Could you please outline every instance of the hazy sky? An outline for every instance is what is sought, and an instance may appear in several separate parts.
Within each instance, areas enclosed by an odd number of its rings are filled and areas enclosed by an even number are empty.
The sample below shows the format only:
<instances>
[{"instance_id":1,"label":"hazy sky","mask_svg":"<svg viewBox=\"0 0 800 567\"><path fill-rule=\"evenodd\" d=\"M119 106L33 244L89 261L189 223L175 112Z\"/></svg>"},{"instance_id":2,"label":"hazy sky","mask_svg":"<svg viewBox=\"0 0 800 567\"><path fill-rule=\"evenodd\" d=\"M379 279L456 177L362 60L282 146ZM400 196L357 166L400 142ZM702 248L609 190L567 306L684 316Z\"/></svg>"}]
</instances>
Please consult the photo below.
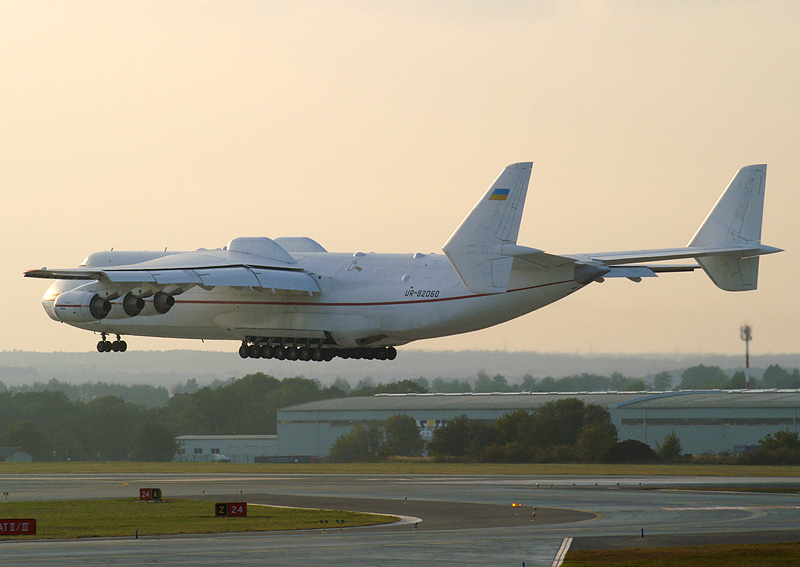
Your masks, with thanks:
<instances>
[{"instance_id":1,"label":"hazy sky","mask_svg":"<svg viewBox=\"0 0 800 567\"><path fill-rule=\"evenodd\" d=\"M800 3L775 1L567 2L483 1L230 2L216 1L44 2L12 0L0 3L0 177L3 253L0 350L93 350L97 337L48 319L39 301L49 282L22 279L26 268L75 266L90 252L107 249L188 249L220 247L236 236L310 236L332 251L437 252L505 164L532 159L534 167L519 243L558 254L685 245L739 167L768 162L763 242L787 251L762 259L758 292L722 293L702 273L666 275L637 284L612 279L498 328L414 344L421 349L477 348L574 352L740 352L739 326L748 321L754 328L754 353L800 351L798 184L800 177ZM202 348L200 342L131 338L132 349ZM238 345L230 341L204 347L234 351Z\"/></svg>"}]
</instances>

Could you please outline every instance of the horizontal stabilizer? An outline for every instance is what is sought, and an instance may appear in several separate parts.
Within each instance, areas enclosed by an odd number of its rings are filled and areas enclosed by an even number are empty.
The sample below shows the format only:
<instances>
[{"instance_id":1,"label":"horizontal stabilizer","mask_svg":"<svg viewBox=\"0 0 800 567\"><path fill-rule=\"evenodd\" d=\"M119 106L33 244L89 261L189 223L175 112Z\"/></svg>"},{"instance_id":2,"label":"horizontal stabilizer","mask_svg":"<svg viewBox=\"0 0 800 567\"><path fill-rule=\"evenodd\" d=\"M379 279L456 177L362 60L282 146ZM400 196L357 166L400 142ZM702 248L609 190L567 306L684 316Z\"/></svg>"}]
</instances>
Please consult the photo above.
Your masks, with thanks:
<instances>
[{"instance_id":1,"label":"horizontal stabilizer","mask_svg":"<svg viewBox=\"0 0 800 567\"><path fill-rule=\"evenodd\" d=\"M711 257L697 259L703 269L716 286L726 291L751 291L757 288L759 257L740 258L716 257Z\"/></svg>"}]
</instances>

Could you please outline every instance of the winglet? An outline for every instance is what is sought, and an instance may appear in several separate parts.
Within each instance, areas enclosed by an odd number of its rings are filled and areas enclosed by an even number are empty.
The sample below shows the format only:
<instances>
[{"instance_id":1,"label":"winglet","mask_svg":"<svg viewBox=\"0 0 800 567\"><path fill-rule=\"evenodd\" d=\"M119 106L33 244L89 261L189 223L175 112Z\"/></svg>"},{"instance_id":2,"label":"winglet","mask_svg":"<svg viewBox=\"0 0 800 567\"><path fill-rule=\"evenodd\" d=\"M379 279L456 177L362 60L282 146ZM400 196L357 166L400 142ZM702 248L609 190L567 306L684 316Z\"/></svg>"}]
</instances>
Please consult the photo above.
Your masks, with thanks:
<instances>
[{"instance_id":1,"label":"winglet","mask_svg":"<svg viewBox=\"0 0 800 567\"><path fill-rule=\"evenodd\" d=\"M499 253L499 246L516 244L532 166L530 161L507 166L443 246L443 250L466 287L474 293L499 293L507 290L513 259Z\"/></svg>"}]
</instances>

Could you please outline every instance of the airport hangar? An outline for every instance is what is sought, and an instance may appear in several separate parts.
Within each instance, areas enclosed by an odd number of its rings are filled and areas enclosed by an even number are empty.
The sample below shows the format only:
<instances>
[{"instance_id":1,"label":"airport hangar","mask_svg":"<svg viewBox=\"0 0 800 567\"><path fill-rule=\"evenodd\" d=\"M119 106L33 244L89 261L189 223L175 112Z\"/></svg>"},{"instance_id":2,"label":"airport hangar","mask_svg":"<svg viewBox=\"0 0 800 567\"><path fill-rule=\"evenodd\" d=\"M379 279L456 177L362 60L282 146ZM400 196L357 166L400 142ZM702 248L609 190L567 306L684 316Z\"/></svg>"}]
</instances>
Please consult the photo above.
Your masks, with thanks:
<instances>
[{"instance_id":1,"label":"airport hangar","mask_svg":"<svg viewBox=\"0 0 800 567\"><path fill-rule=\"evenodd\" d=\"M280 409L277 415L277 454L325 457L338 437L348 432L355 423L379 423L394 415L407 414L416 420L424 438L430 439L434 429L455 417L465 414L469 419L494 420L506 413L517 410L533 410L548 402L570 398L577 398L588 404L597 404L608 410L621 440L634 439L655 447L673 430L679 438L684 452L693 454L714 453L737 453L758 445L758 441L769 434L781 430L798 431L798 415L800 411L800 390L702 390L704 391L553 393L382 394L369 397L340 398L307 403Z\"/></svg>"}]
</instances>

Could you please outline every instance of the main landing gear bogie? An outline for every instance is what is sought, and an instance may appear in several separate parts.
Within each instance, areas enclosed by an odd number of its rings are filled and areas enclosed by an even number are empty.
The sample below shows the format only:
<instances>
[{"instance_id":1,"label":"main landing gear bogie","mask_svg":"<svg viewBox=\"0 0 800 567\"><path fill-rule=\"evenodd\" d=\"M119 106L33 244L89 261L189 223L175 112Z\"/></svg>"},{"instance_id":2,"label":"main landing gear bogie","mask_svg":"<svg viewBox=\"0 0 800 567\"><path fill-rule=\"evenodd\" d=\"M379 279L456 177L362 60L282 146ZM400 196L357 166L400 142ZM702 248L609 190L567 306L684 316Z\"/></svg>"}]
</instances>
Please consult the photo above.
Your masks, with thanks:
<instances>
[{"instance_id":1,"label":"main landing gear bogie","mask_svg":"<svg viewBox=\"0 0 800 567\"><path fill-rule=\"evenodd\" d=\"M127 343L121 339L120 335L116 335L116 339L114 342L107 340L105 332L101 334L101 340L97 344L97 351L101 353L110 352L125 352L127 349Z\"/></svg>"},{"instance_id":2,"label":"main landing gear bogie","mask_svg":"<svg viewBox=\"0 0 800 567\"><path fill-rule=\"evenodd\" d=\"M243 342L239 349L240 358L261 358L281 360L327 362L331 361L336 357L347 359L387 360L394 360L397 355L396 347L366 347L349 349L317 346L274 345L257 343Z\"/></svg>"}]
</instances>

